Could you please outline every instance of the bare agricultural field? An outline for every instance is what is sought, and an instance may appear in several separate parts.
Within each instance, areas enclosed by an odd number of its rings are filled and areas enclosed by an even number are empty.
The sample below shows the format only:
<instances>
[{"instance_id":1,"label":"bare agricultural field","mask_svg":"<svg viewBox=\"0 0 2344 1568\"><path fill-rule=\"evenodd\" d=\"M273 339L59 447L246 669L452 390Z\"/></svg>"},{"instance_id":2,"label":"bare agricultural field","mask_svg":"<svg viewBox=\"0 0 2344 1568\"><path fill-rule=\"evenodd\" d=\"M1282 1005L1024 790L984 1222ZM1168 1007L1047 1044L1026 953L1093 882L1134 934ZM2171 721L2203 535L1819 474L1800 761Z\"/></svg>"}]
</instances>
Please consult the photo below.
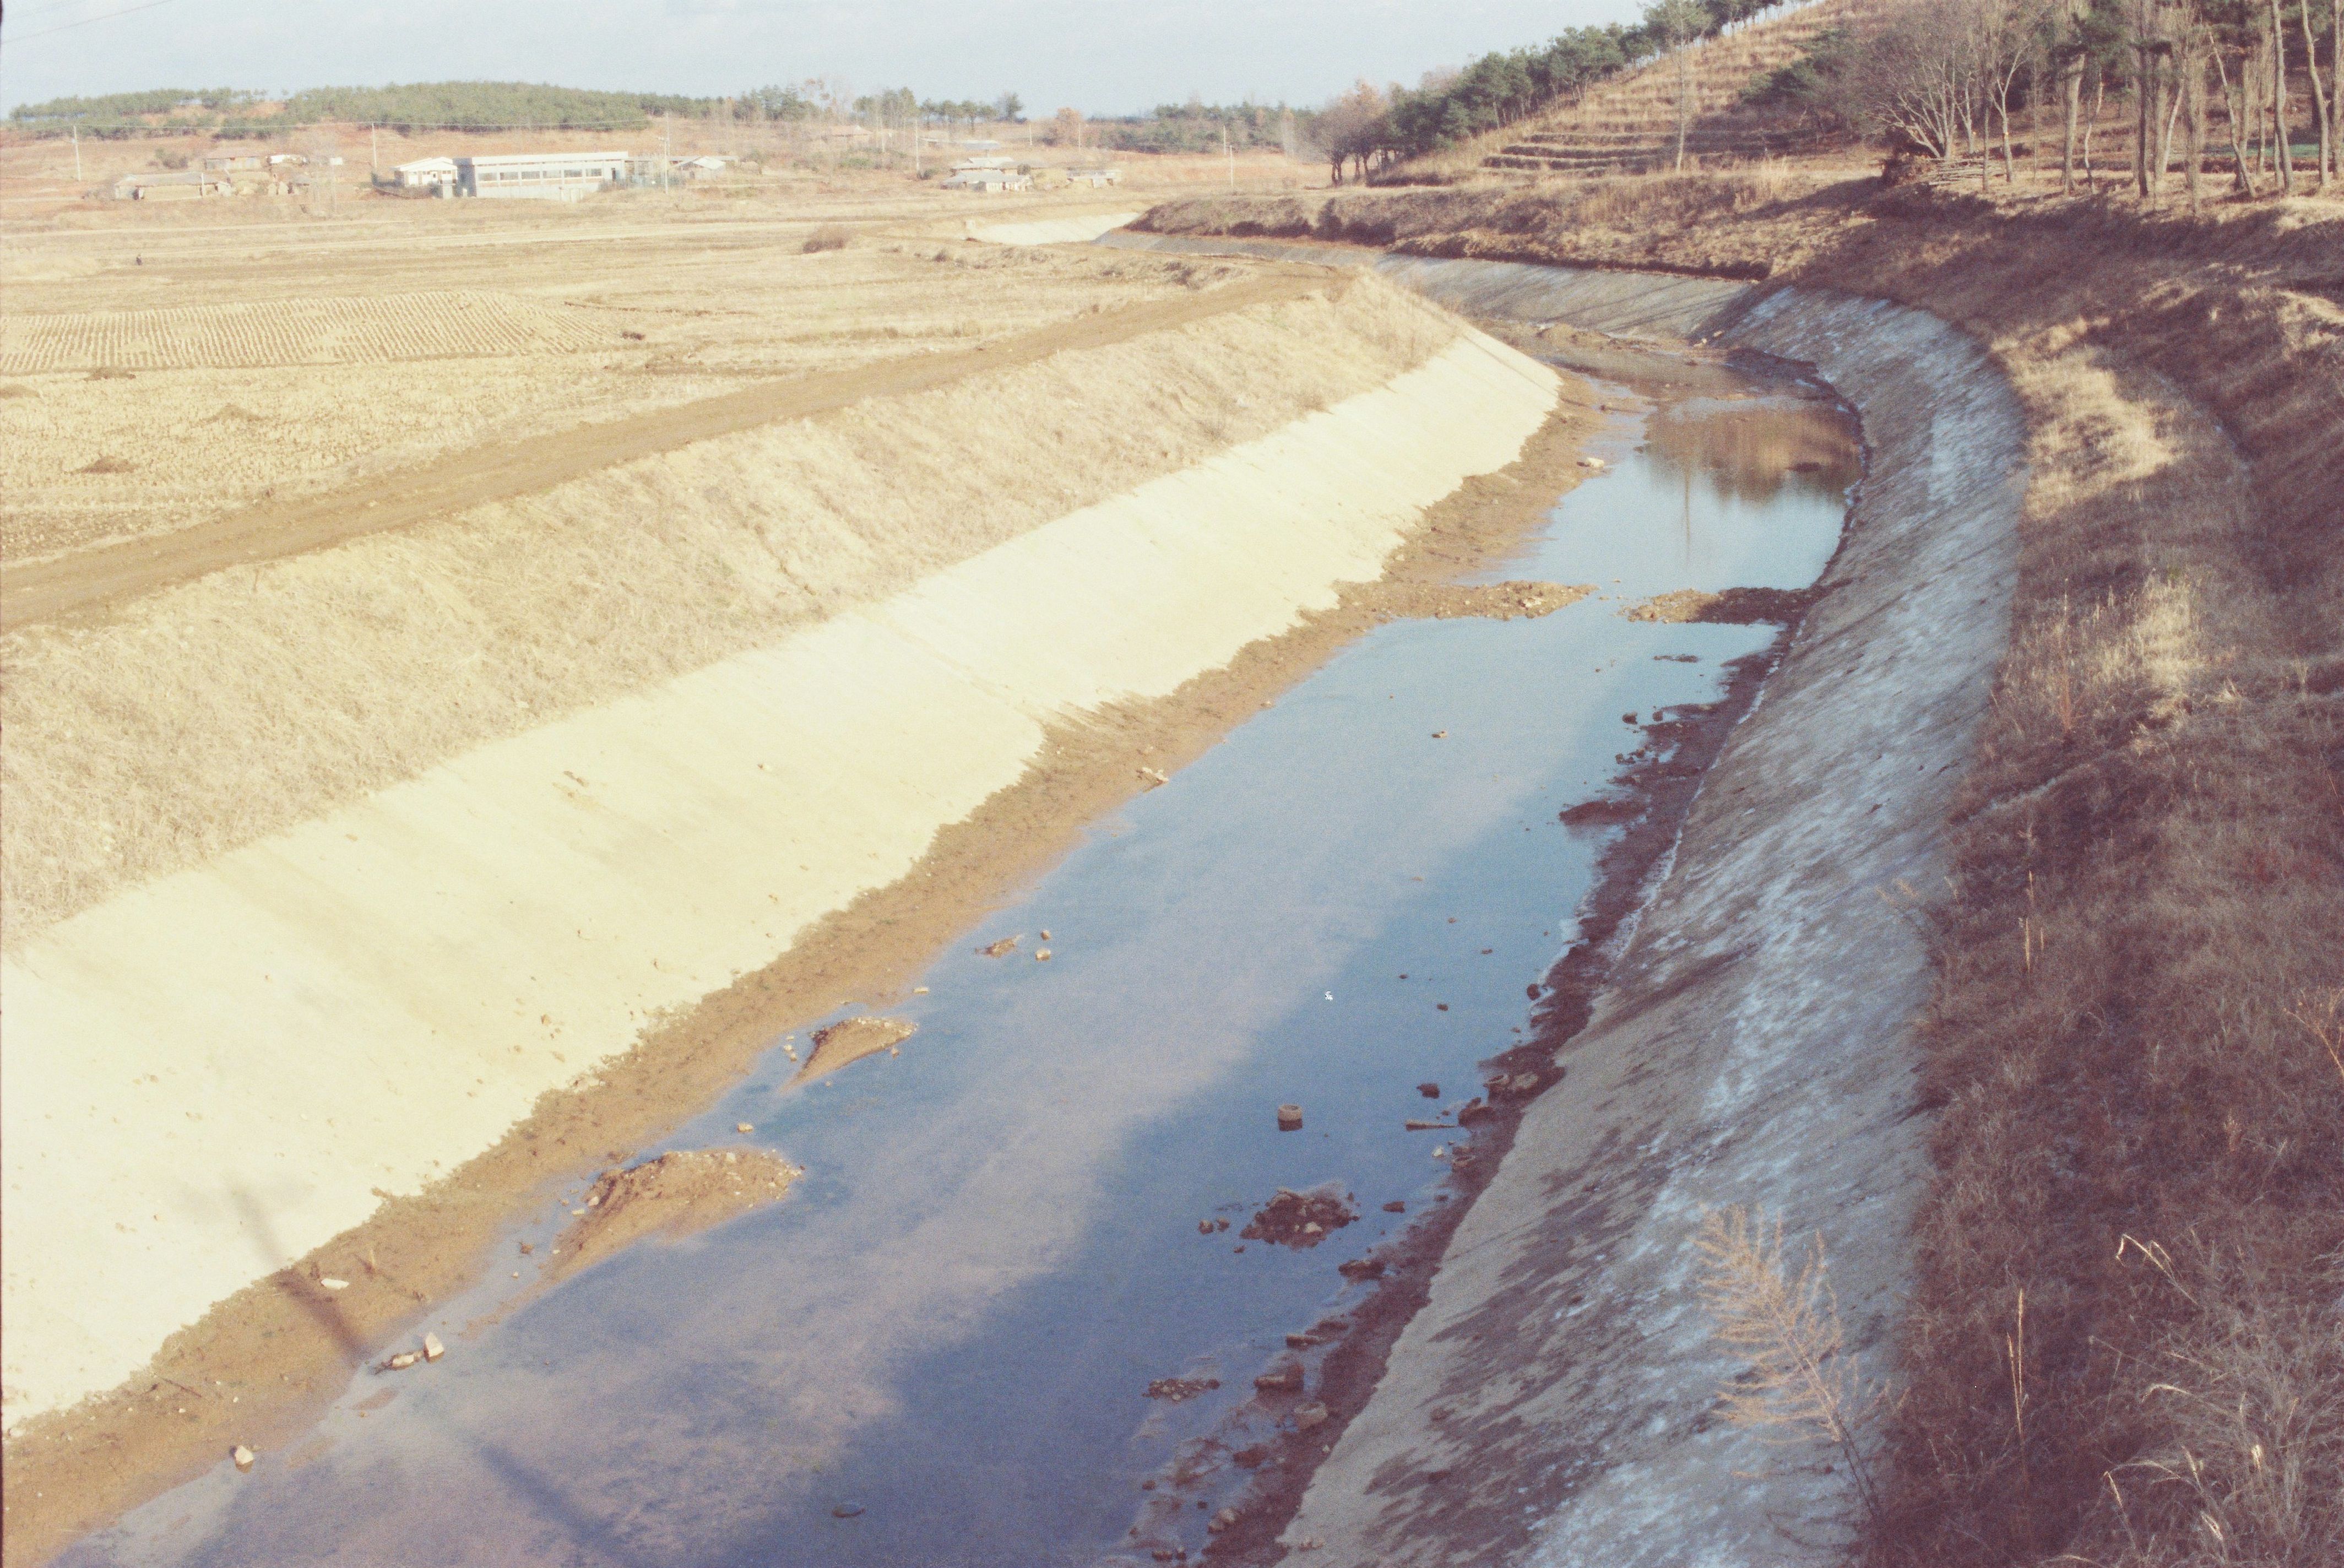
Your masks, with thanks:
<instances>
[{"instance_id":1,"label":"bare agricultural field","mask_svg":"<svg viewBox=\"0 0 2344 1568\"><path fill-rule=\"evenodd\" d=\"M478 291L254 303L207 304L129 311L66 313L0 319L0 374L105 369L248 368L325 363L342 364L570 351L607 345L611 329L573 309Z\"/></svg>"},{"instance_id":2,"label":"bare agricultural field","mask_svg":"<svg viewBox=\"0 0 2344 1568\"><path fill-rule=\"evenodd\" d=\"M818 209L866 215L844 249L807 253L805 221L766 214L678 225L666 209L615 207L609 213L449 214L463 203L383 203L388 217L340 223L136 222L13 236L4 254L9 288L0 342L0 549L14 561L183 527L266 499L343 485L480 443L518 441L708 397L760 378L785 378L985 342L1187 290L1195 270L1161 261L937 242L916 233L958 209L857 195Z\"/></svg>"}]
</instances>

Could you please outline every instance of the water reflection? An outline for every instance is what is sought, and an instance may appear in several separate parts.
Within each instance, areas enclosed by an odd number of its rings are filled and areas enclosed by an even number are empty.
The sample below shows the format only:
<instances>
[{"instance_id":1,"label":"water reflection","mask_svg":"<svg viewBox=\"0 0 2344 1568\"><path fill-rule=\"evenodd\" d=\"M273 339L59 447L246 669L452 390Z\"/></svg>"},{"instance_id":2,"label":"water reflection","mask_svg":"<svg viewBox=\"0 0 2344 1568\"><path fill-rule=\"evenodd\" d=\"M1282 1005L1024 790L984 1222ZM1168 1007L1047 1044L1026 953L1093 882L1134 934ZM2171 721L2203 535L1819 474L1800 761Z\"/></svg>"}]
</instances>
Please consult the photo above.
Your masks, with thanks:
<instances>
[{"instance_id":1,"label":"water reflection","mask_svg":"<svg viewBox=\"0 0 2344 1568\"><path fill-rule=\"evenodd\" d=\"M1697 480L1741 503L1770 505L1787 490L1834 501L1861 477L1861 448L1852 419L1807 397L1778 394L1740 399L1693 398L1657 411L1647 423L1646 442L1657 469L1681 481L1685 492L1682 521L1691 525L1691 489Z\"/></svg>"}]
</instances>

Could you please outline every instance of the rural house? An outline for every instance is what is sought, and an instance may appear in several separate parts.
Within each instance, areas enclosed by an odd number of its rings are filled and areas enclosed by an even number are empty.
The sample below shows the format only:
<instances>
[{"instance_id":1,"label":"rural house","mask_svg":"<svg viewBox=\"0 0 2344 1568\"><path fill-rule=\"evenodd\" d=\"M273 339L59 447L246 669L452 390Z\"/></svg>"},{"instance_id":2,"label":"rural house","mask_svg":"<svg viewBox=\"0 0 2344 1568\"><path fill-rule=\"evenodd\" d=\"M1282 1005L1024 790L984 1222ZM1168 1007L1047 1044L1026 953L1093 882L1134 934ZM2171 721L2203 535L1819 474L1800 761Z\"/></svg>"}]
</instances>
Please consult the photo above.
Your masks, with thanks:
<instances>
[{"instance_id":1,"label":"rural house","mask_svg":"<svg viewBox=\"0 0 2344 1568\"><path fill-rule=\"evenodd\" d=\"M429 189L441 195L454 195L459 182L458 161L449 157L432 157L397 165L393 169L394 184L401 189Z\"/></svg>"}]
</instances>

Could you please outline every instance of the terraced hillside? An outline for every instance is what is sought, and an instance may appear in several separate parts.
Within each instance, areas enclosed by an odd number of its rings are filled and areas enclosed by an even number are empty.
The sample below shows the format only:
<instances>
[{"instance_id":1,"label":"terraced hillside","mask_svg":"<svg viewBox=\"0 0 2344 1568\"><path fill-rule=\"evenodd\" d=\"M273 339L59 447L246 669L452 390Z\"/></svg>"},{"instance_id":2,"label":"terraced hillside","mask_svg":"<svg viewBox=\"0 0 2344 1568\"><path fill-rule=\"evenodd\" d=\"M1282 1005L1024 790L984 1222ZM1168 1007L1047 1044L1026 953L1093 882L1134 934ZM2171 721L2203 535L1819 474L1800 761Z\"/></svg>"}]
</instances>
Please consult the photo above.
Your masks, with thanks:
<instances>
[{"instance_id":1,"label":"terraced hillside","mask_svg":"<svg viewBox=\"0 0 2344 1568\"><path fill-rule=\"evenodd\" d=\"M1745 106L1741 96L1753 78L1792 64L1831 27L1854 27L1884 10L1888 0L1814 0L1777 11L1692 46L1693 109L1686 144L1687 156L1705 167L1824 152L1850 140L1842 128L1809 112L1794 108ZM1670 55L1590 90L1578 101L1430 158L1457 172L1467 167L1595 176L1652 171L1673 164L1678 108L1678 62Z\"/></svg>"}]
</instances>

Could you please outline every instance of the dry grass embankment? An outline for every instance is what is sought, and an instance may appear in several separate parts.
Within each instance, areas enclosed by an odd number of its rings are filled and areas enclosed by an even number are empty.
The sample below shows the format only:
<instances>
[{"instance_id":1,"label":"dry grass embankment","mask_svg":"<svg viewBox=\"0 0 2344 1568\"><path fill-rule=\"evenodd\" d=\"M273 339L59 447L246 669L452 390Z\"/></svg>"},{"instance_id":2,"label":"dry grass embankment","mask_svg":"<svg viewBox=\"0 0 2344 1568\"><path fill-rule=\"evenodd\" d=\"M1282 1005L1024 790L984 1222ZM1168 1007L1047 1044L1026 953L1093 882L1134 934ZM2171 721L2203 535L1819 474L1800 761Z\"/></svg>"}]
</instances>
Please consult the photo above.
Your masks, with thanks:
<instances>
[{"instance_id":1,"label":"dry grass embankment","mask_svg":"<svg viewBox=\"0 0 2344 1568\"><path fill-rule=\"evenodd\" d=\"M1939 976L1922 1032L1936 1171L1924 1205L1877 1561L1934 1567L2026 1563L2333 1564L2344 1553L2344 460L2336 411L2344 405L2344 213L2329 202L2216 206L2201 220L2087 203L1881 193L1868 181L1789 193L1782 182L1702 177L1504 190L1344 197L1316 211L1294 203L1193 203L1156 215L1157 228L1200 229L1238 224L1443 254L1677 269L1827 285L1927 309L1978 335L2011 378L2033 431L2012 637L1955 824L1954 884L1935 904Z\"/></svg>"},{"instance_id":2,"label":"dry grass embankment","mask_svg":"<svg viewBox=\"0 0 2344 1568\"><path fill-rule=\"evenodd\" d=\"M722 393L750 379L799 376L993 341L1076 318L1186 291L1181 269L1115 258L863 239L838 252L806 254L799 225L769 231L743 224L679 234L645 227L581 243L565 229L499 229L492 244L427 210L412 223L364 226L324 238L197 229L183 234L35 235L17 245L0 353L0 549L13 561L185 526L258 501L304 494L399 468L451 448L518 441ZM232 281L232 303L211 297Z\"/></svg>"},{"instance_id":3,"label":"dry grass embankment","mask_svg":"<svg viewBox=\"0 0 2344 1568\"><path fill-rule=\"evenodd\" d=\"M32 627L0 637L6 746L0 755L7 932L13 942L128 885L182 868L427 768L468 748L763 643L1035 527L1387 381L1454 340L1456 327L1430 307L1378 281L1332 279L1324 290L827 415L712 440L588 476L532 497L301 557L219 572L136 602L99 623Z\"/></svg>"}]
</instances>

